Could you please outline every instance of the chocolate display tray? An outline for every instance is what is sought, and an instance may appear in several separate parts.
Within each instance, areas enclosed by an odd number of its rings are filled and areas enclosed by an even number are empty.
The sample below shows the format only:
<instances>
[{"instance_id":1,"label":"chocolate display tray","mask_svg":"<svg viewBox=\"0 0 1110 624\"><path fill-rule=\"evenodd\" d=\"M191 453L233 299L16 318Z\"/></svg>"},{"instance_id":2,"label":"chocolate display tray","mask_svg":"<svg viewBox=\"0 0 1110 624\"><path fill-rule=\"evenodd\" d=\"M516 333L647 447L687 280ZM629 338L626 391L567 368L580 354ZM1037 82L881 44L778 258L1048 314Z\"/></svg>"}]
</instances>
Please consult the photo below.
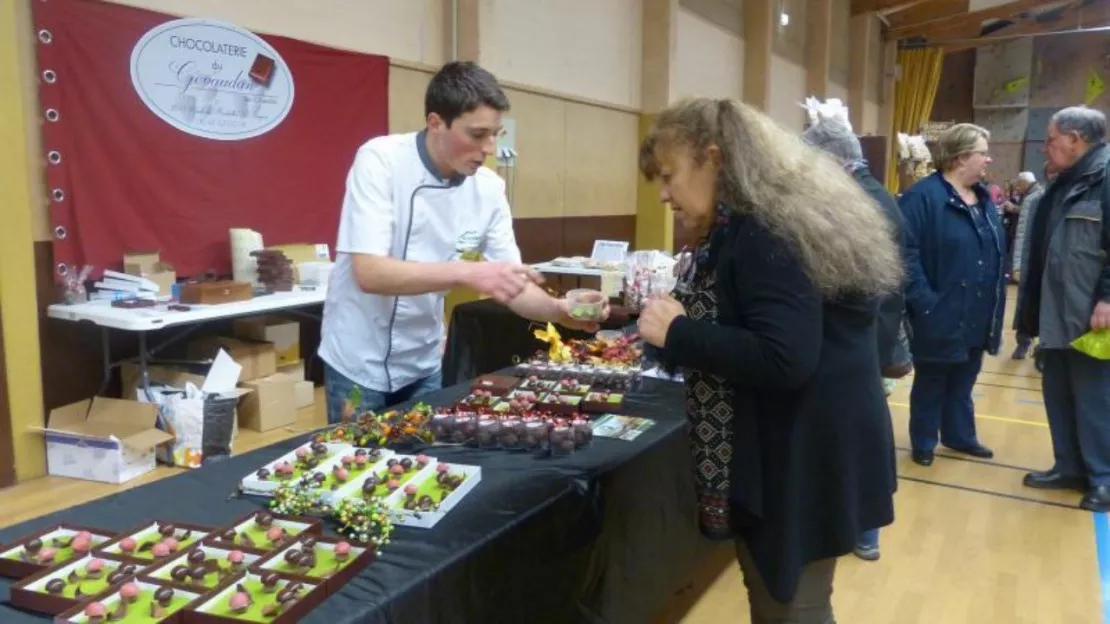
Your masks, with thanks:
<instances>
[{"instance_id":1,"label":"chocolate display tray","mask_svg":"<svg viewBox=\"0 0 1110 624\"><path fill-rule=\"evenodd\" d=\"M268 552L276 548L282 548L302 534L320 535L322 531L321 519L305 516L297 516L274 513L264 510L259 510L248 514L228 525L215 530L204 540L205 544L224 549L242 549L241 545L238 545L223 538L225 532L233 529L238 533L244 526L252 522L259 513L269 513L274 519L274 525L283 526L296 525L300 530L297 534L293 535L281 543L276 545L271 544L269 548L255 548L251 550L263 550Z\"/></svg>"},{"instance_id":2,"label":"chocolate display tray","mask_svg":"<svg viewBox=\"0 0 1110 624\"><path fill-rule=\"evenodd\" d=\"M328 537L316 537L316 545L332 548L341 541L347 541L352 547L352 560L340 570L331 576L321 579L317 579L307 574L302 576L316 582L323 582L328 595L339 592L341 588L375 560L376 556L376 546L362 544L353 541ZM286 551L295 547L300 547L304 540L304 535L284 547L275 551L268 556L260 559L251 566L251 571L260 575L270 571L283 575L290 574L284 571L266 567L276 562L282 561Z\"/></svg>"},{"instance_id":3,"label":"chocolate display tray","mask_svg":"<svg viewBox=\"0 0 1110 624\"><path fill-rule=\"evenodd\" d=\"M160 619L148 618L148 622L160 624L179 624L183 619L185 610L204 595L204 592L199 592L196 588L159 580L138 578L134 581L139 585L141 589L148 590L152 588L169 587L189 600L189 604L182 608ZM92 597L89 601L81 603L58 615L54 620L55 624L75 624L89 621L83 616L85 607L91 602L100 602L105 605L107 614L111 612L120 599L118 595L119 590L126 582L114 586L102 593ZM105 619L100 621L106 624L112 621Z\"/></svg>"},{"instance_id":4,"label":"chocolate display tray","mask_svg":"<svg viewBox=\"0 0 1110 624\"><path fill-rule=\"evenodd\" d=\"M31 576L58 565L57 563L41 564L19 560L10 559L5 556L13 550L23 548L25 544L34 539L40 539L44 542L58 534L75 533L82 531L87 531L95 537L103 538L99 544L107 543L117 536L115 532L72 524L62 523L50 526L12 542L0 546L0 576L19 579Z\"/></svg>"},{"instance_id":5,"label":"chocolate display tray","mask_svg":"<svg viewBox=\"0 0 1110 624\"><path fill-rule=\"evenodd\" d=\"M190 549L196 544L205 540L213 532L213 527L186 523L165 521L156 519L139 525L130 530L119 533L116 538L92 550L94 555L99 557L104 556L120 559L146 567L175 557L179 554ZM141 542L140 538L153 532L157 534L159 528L168 524L173 525L176 529L188 531L197 538L191 543L183 546L165 557L157 558L152 558L137 557L126 553L114 551L124 539L131 537Z\"/></svg>"},{"instance_id":6,"label":"chocolate display tray","mask_svg":"<svg viewBox=\"0 0 1110 624\"><path fill-rule=\"evenodd\" d=\"M85 604L100 593L74 598L49 594L35 589L53 578L66 578L70 572L80 568L93 558L114 562L118 566L130 563L138 565L137 562L120 557L99 554L82 556L57 567L44 570L39 573L11 585L9 601L13 606L27 610L52 615L59 614L77 606ZM129 580L134 579L134 574L125 578Z\"/></svg>"},{"instance_id":7,"label":"chocolate display tray","mask_svg":"<svg viewBox=\"0 0 1110 624\"><path fill-rule=\"evenodd\" d=\"M258 574L248 571L226 581L223 585L195 601L184 610L182 624L239 624L252 621L204 611L204 607L215 601L226 599L228 594L236 591L236 585L249 578L258 579ZM278 575L282 580L303 583L309 591L289 609L268 622L268 624L295 624L306 616L327 597L328 593L325 584L313 579L299 576L279 573Z\"/></svg>"}]
</instances>

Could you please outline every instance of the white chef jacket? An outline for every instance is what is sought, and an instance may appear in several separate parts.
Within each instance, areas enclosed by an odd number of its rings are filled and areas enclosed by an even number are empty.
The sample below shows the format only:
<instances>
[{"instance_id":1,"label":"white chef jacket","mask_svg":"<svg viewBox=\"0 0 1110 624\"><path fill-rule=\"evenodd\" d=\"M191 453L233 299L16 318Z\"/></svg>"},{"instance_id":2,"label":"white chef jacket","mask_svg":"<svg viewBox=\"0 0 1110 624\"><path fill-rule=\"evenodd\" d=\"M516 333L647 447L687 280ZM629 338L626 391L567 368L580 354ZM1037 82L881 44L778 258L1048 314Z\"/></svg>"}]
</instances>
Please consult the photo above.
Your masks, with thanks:
<instances>
[{"instance_id":1,"label":"white chef jacket","mask_svg":"<svg viewBox=\"0 0 1110 624\"><path fill-rule=\"evenodd\" d=\"M339 373L370 390L394 392L434 373L440 367L444 329L444 292L399 297L368 294L360 289L353 274L352 254L371 254L418 262L459 261L462 253L480 251L487 260L520 262L521 255L515 240L504 181L489 168L480 168L475 175L443 180L437 173L426 150L424 132L375 137L360 148L348 174L336 245L336 263L330 278L324 312L319 356Z\"/></svg>"}]
</instances>

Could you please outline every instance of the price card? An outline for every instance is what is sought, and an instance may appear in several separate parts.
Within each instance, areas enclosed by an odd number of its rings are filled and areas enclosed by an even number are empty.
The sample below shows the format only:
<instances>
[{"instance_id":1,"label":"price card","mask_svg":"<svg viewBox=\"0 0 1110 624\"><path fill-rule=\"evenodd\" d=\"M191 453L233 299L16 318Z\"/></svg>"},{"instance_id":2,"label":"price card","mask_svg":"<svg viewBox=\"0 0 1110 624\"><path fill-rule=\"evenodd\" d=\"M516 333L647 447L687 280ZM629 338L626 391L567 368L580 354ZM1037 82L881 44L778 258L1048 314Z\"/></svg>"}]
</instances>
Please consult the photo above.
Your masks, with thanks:
<instances>
[{"instance_id":1,"label":"price card","mask_svg":"<svg viewBox=\"0 0 1110 624\"><path fill-rule=\"evenodd\" d=\"M629 243L625 241L595 240L591 256L591 260L598 262L611 262L618 263L623 262L628 251Z\"/></svg>"}]
</instances>

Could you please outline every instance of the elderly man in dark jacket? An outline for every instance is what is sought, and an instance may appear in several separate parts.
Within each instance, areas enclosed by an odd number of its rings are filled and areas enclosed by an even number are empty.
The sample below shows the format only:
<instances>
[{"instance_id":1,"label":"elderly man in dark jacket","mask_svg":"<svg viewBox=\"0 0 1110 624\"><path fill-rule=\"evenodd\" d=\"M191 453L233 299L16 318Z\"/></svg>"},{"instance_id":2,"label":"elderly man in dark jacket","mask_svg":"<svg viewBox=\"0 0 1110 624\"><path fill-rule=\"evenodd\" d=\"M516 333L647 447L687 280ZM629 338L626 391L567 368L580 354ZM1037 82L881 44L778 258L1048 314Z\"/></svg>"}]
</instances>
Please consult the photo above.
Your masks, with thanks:
<instances>
[{"instance_id":1,"label":"elderly man in dark jacket","mask_svg":"<svg viewBox=\"0 0 1110 624\"><path fill-rule=\"evenodd\" d=\"M1044 366L1043 393L1056 462L1049 471L1029 473L1023 481L1027 486L1046 489L1075 489L1086 492L1079 506L1090 511L1110 511L1110 362L1093 358L1070 347L1073 341L1089 331L1110 330L1110 181L1106 180L1110 157L1110 146L1106 145L1106 116L1099 111L1081 106L1062 109L1051 118L1044 146L1046 159L1059 173L1040 200L1031 228L1029 257L1022 281L1018 325L1023 334L1039 337Z\"/></svg>"},{"instance_id":2,"label":"elderly man in dark jacket","mask_svg":"<svg viewBox=\"0 0 1110 624\"><path fill-rule=\"evenodd\" d=\"M894 226L895 234L900 241L904 220L897 202L881 183L874 177L862 155L862 149L859 141L846 119L835 118L821 118L804 132L803 138L806 142L825 151L841 162L861 186L871 197ZM904 297L901 291L882 300L877 321L877 347L883 376L888 379L896 379L908 375L912 370L912 360L906 335L903 329L904 313ZM854 553L864 560L877 560L879 556L879 529L864 531L859 539Z\"/></svg>"}]
</instances>

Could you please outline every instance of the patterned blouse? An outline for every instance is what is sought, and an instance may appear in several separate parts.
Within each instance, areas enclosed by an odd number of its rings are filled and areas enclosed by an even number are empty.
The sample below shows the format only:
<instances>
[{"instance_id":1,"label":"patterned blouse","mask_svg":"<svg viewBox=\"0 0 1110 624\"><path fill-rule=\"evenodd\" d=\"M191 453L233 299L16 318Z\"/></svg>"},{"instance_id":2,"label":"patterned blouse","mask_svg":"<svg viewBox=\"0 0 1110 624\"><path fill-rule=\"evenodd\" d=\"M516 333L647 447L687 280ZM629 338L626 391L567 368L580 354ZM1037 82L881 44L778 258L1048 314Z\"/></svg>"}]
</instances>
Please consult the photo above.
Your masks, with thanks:
<instances>
[{"instance_id":1,"label":"patterned blouse","mask_svg":"<svg viewBox=\"0 0 1110 624\"><path fill-rule=\"evenodd\" d=\"M732 455L733 391L728 383L719 376L688 369L684 371L686 393L686 408L690 426L689 433L693 454L699 510L699 523L703 533L711 539L732 539L729 511L730 464ZM674 293L689 318L716 324L718 317L718 305L713 245L722 233L732 211L720 205L714 228L696 245L687 267L679 267L679 281Z\"/></svg>"}]
</instances>

